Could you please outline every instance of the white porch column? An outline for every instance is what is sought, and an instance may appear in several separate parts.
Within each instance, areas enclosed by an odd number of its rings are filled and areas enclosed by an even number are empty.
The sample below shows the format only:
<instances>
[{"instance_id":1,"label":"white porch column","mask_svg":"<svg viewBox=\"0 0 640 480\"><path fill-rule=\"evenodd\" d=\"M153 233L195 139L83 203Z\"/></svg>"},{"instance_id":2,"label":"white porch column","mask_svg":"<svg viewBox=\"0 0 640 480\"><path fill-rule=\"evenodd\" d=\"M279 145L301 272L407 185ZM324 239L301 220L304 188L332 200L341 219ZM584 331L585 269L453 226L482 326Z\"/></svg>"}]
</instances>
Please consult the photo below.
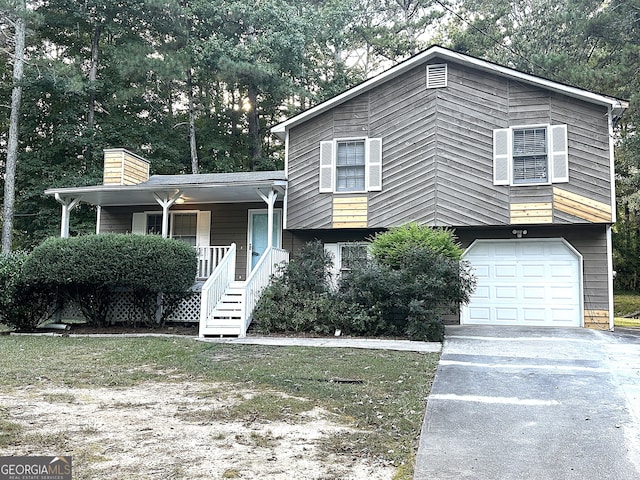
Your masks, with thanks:
<instances>
[{"instance_id":1,"label":"white porch column","mask_svg":"<svg viewBox=\"0 0 640 480\"><path fill-rule=\"evenodd\" d=\"M174 194L164 193L159 194L154 192L154 198L162 208L162 234L163 238L168 238L169 234L169 210L172 205L180 198L182 192L180 190Z\"/></svg>"},{"instance_id":2,"label":"white porch column","mask_svg":"<svg viewBox=\"0 0 640 480\"><path fill-rule=\"evenodd\" d=\"M60 238L69 238L69 231L70 211L77 206L80 201L78 198L64 197L56 192L55 196L56 200L62 205L61 230Z\"/></svg>"},{"instance_id":3,"label":"white porch column","mask_svg":"<svg viewBox=\"0 0 640 480\"><path fill-rule=\"evenodd\" d=\"M101 205L97 205L96 210L97 208L96 215L96 234L98 234L100 233L101 213Z\"/></svg>"},{"instance_id":4,"label":"white porch column","mask_svg":"<svg viewBox=\"0 0 640 480\"><path fill-rule=\"evenodd\" d=\"M274 207L277 197L277 193L273 189L269 192L268 196L264 194L258 190L258 193L265 203L267 203L268 209L268 241L267 248L271 248L273 245L273 238L274 216Z\"/></svg>"}]
</instances>

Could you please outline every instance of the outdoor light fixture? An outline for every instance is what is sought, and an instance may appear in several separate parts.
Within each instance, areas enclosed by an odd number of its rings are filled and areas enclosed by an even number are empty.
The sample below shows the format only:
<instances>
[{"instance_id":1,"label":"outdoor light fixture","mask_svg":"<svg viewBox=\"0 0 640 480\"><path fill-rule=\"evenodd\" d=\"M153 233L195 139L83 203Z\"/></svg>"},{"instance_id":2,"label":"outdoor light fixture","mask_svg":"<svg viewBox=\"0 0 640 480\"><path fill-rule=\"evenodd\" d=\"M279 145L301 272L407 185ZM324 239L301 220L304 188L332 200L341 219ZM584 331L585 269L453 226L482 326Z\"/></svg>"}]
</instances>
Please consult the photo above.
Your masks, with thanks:
<instances>
[{"instance_id":1,"label":"outdoor light fixture","mask_svg":"<svg viewBox=\"0 0 640 480\"><path fill-rule=\"evenodd\" d=\"M515 229L511 231L513 235L517 235L515 236L520 239L521 238L528 233L527 230Z\"/></svg>"}]
</instances>

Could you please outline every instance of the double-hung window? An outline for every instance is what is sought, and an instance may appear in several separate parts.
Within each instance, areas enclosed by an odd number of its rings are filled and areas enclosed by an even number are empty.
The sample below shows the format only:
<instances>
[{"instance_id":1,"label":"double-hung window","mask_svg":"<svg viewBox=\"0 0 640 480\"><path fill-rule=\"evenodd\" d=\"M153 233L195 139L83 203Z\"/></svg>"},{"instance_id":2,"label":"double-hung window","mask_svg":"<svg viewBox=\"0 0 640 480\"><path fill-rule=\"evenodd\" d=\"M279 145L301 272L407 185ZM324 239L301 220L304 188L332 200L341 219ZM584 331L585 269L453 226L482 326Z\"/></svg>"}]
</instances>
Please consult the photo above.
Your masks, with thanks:
<instances>
[{"instance_id":1,"label":"double-hung window","mask_svg":"<svg viewBox=\"0 0 640 480\"><path fill-rule=\"evenodd\" d=\"M365 140L354 140L352 141L340 141L336 142L337 153L336 157L336 191L340 192L345 191L365 191Z\"/></svg>"},{"instance_id":2,"label":"double-hung window","mask_svg":"<svg viewBox=\"0 0 640 480\"><path fill-rule=\"evenodd\" d=\"M197 236L197 213L176 213L178 212L172 214L171 221L171 238L180 240L192 246L196 246Z\"/></svg>"},{"instance_id":3,"label":"double-hung window","mask_svg":"<svg viewBox=\"0 0 640 480\"><path fill-rule=\"evenodd\" d=\"M513 184L540 183L548 183L547 129L546 128L524 128L513 130Z\"/></svg>"},{"instance_id":4,"label":"double-hung window","mask_svg":"<svg viewBox=\"0 0 640 480\"><path fill-rule=\"evenodd\" d=\"M545 185L569 181L567 125L532 125L493 130L493 173L495 185Z\"/></svg>"},{"instance_id":5,"label":"double-hung window","mask_svg":"<svg viewBox=\"0 0 640 480\"><path fill-rule=\"evenodd\" d=\"M169 213L169 238L180 240L192 246L209 246L211 218L211 212L207 211L174 211ZM156 212L135 212L132 218L132 232L137 234L162 235L162 213Z\"/></svg>"},{"instance_id":6,"label":"double-hung window","mask_svg":"<svg viewBox=\"0 0 640 480\"><path fill-rule=\"evenodd\" d=\"M382 138L349 138L320 142L319 191L328 193L382 191Z\"/></svg>"}]
</instances>

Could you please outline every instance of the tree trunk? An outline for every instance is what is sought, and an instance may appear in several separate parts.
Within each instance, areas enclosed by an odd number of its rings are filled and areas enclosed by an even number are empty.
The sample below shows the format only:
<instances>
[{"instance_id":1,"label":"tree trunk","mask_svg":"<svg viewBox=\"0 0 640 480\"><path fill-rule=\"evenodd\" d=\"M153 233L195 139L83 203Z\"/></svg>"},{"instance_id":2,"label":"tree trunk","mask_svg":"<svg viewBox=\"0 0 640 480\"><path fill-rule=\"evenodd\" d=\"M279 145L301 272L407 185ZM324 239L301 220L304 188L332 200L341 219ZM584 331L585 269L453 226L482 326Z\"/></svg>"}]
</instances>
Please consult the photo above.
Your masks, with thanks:
<instances>
[{"instance_id":1,"label":"tree trunk","mask_svg":"<svg viewBox=\"0 0 640 480\"><path fill-rule=\"evenodd\" d=\"M192 73L191 68L187 68L187 73L188 106L189 114L189 137L191 161L192 174L199 174L199 164L196 139L195 120L193 85Z\"/></svg>"},{"instance_id":2,"label":"tree trunk","mask_svg":"<svg viewBox=\"0 0 640 480\"><path fill-rule=\"evenodd\" d=\"M2 237L2 253L10 253L12 246L12 242L15 196L15 180L18 150L19 123L21 102L24 58L26 21L24 17L26 13L26 1L22 1L15 24L15 55L13 69L13 84L9 131L7 145L7 156L5 174Z\"/></svg>"},{"instance_id":3,"label":"tree trunk","mask_svg":"<svg viewBox=\"0 0 640 480\"><path fill-rule=\"evenodd\" d=\"M89 76L89 101L87 119L87 127L91 130L95 127L95 122L96 87L98 64L99 42L102 29L102 25L97 25L92 39L91 52L91 58Z\"/></svg>"},{"instance_id":4,"label":"tree trunk","mask_svg":"<svg viewBox=\"0 0 640 480\"><path fill-rule=\"evenodd\" d=\"M248 91L248 97L250 106L250 110L247 113L248 119L249 141L249 169L254 172L257 162L262 158L262 145L260 136L259 119L257 104L257 88L249 84Z\"/></svg>"}]
</instances>

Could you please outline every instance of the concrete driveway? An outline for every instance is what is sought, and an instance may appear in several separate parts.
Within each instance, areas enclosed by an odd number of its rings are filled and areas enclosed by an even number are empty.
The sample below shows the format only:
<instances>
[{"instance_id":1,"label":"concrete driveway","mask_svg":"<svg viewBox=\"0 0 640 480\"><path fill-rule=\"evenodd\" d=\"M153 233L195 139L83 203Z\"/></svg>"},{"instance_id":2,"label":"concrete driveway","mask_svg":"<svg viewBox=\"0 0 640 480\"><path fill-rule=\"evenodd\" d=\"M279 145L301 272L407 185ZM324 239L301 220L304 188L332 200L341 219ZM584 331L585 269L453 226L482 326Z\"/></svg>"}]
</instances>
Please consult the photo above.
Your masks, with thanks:
<instances>
[{"instance_id":1,"label":"concrete driveway","mask_svg":"<svg viewBox=\"0 0 640 480\"><path fill-rule=\"evenodd\" d=\"M580 329L473 326L448 327L442 355L428 403L415 469L415 480L463 479L486 480L551 480L556 479L605 480L640 480L640 332L622 329L614 333Z\"/></svg>"}]
</instances>

